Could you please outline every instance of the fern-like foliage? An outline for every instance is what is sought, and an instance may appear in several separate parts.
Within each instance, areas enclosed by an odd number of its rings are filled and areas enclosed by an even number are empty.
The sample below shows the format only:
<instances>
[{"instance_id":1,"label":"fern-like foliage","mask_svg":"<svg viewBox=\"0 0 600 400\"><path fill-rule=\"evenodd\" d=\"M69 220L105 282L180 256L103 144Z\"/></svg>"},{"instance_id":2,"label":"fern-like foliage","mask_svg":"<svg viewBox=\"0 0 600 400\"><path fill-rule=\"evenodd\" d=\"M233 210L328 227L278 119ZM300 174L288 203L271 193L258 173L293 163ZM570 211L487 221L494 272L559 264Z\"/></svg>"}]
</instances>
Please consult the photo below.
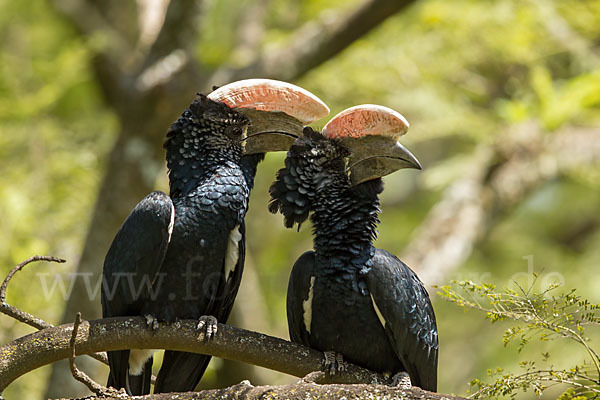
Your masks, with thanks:
<instances>
[{"instance_id":1,"label":"fern-like foliage","mask_svg":"<svg viewBox=\"0 0 600 400\"><path fill-rule=\"evenodd\" d=\"M519 290L499 290L493 284L478 284L471 281L452 281L451 285L438 287L438 294L448 301L452 302L465 309L473 309L485 312L488 320L493 323L508 320L514 322L505 330L502 340L505 346L517 341L519 352L533 341L563 340L575 343L584 350L585 358L583 362L565 369L538 366L534 361L521 361L519 373L509 373L500 368L487 370L493 381L489 383L476 379L470 382L472 399L506 396L514 397L520 391L533 390L539 397L549 387L559 384L566 384L569 388L560 396L560 400L600 398L600 358L585 335L586 329L600 329L600 304L594 304L576 294L574 289L564 293L558 293L559 284L552 285L542 292L536 293L530 288L526 290L519 286ZM548 361L549 354L545 353L543 361Z\"/></svg>"}]
</instances>

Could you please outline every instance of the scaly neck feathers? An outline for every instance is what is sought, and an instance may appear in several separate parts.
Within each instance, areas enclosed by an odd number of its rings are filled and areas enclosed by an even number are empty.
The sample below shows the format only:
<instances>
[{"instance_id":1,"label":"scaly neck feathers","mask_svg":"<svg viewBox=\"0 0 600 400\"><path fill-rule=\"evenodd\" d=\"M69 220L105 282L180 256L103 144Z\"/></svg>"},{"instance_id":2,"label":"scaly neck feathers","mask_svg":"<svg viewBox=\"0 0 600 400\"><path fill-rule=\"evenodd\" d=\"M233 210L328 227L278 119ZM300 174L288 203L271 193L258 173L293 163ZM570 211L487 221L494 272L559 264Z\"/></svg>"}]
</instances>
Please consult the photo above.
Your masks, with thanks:
<instances>
[{"instance_id":1,"label":"scaly neck feathers","mask_svg":"<svg viewBox=\"0 0 600 400\"><path fill-rule=\"evenodd\" d=\"M330 268L343 270L354 269L362 270L371 266L368 261L374 254L375 249L372 244L377 235L376 227L379 222L378 215L380 211L378 195L383 189L382 179L375 179L351 188L346 184L338 182L326 186L318 190L311 217L314 227L314 245L318 259L327 259Z\"/></svg>"},{"instance_id":2,"label":"scaly neck feathers","mask_svg":"<svg viewBox=\"0 0 600 400\"><path fill-rule=\"evenodd\" d=\"M204 120L193 119L190 111L186 110L172 125L167 135L167 139L165 143L167 164L169 170L170 190L171 197L185 196L204 181L212 176L219 167L229 164L233 167L238 167L242 156L242 148L240 144L230 140L218 131L221 127Z\"/></svg>"}]
</instances>

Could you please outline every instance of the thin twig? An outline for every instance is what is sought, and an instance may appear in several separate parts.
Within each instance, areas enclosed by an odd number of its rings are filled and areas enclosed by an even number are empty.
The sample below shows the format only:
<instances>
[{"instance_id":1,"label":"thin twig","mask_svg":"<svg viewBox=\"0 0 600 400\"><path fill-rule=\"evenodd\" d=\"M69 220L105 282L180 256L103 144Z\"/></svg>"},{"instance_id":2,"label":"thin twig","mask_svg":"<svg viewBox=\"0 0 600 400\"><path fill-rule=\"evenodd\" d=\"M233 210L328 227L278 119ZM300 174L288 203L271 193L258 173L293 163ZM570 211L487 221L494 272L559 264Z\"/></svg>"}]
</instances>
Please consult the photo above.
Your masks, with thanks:
<instances>
[{"instance_id":1,"label":"thin twig","mask_svg":"<svg viewBox=\"0 0 600 400\"><path fill-rule=\"evenodd\" d=\"M76 351L75 347L78 330L82 322L82 317L80 312L78 312L74 321L72 334L70 342L71 354L69 358L69 364L72 375L76 380L84 384L92 392L99 396L114 395L117 391L103 386L94 381L86 374L83 371L79 370L75 364Z\"/></svg>"},{"instance_id":2,"label":"thin twig","mask_svg":"<svg viewBox=\"0 0 600 400\"><path fill-rule=\"evenodd\" d=\"M37 261L48 261L62 263L66 262L66 260L49 256L40 256L36 255L27 259L13 268L6 277L0 287L0 311L5 314L19 321L27 324L39 330L53 327L53 325L35 316L10 305L6 301L6 292L8 284L14 275L30 263Z\"/></svg>"},{"instance_id":3,"label":"thin twig","mask_svg":"<svg viewBox=\"0 0 600 400\"><path fill-rule=\"evenodd\" d=\"M55 327L53 325L28 313L8 304L5 300L7 287L9 282L16 273L21 270L30 263L38 261L45 261L61 263L65 263L67 260L51 256L41 256L37 255L29 258L19 264L12 269L6 277L0 287L0 312L1 312L17 320L40 330ZM99 352L86 355L109 366L107 354L105 352ZM156 376L152 374L151 381L153 384L156 380Z\"/></svg>"},{"instance_id":4,"label":"thin twig","mask_svg":"<svg viewBox=\"0 0 600 400\"><path fill-rule=\"evenodd\" d=\"M45 261L61 263L65 263L67 260L51 256L42 256L36 255L25 260L13 268L6 277L0 287L0 312L1 312L17 320L40 330L54 327L55 326L35 316L10 305L6 301L6 293L8 284L15 274L29 264L38 261ZM89 356L107 365L108 365L108 359L105 353L101 353L89 354Z\"/></svg>"},{"instance_id":5,"label":"thin twig","mask_svg":"<svg viewBox=\"0 0 600 400\"><path fill-rule=\"evenodd\" d=\"M22 269L27 265L32 262L39 261L48 261L60 263L64 263L67 261L60 258L49 256L41 256L37 255L27 259L16 266L11 270L4 280L0 288L0 302L4 303L6 298L6 294L7 286L9 282L16 273Z\"/></svg>"}]
</instances>

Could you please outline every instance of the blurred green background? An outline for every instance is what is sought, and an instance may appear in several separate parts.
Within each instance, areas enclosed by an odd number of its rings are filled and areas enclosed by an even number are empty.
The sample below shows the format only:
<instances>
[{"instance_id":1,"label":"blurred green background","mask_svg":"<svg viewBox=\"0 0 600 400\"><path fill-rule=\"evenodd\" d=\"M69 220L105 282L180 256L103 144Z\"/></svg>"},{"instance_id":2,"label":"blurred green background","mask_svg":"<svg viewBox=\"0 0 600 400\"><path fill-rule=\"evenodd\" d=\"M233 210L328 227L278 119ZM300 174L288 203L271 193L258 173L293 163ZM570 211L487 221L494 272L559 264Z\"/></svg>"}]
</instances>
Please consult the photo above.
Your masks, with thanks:
<instances>
[{"instance_id":1,"label":"blurred green background","mask_svg":"<svg viewBox=\"0 0 600 400\"><path fill-rule=\"evenodd\" d=\"M128 212L151 189L168 190L161 146L165 130L197 92L227 83L228 77L253 77L257 70L263 77L287 78L316 94L329 104L333 115L352 104L377 103L399 110L412 124L402 141L422 162L424 171L402 171L385 178L378 246L404 258L426 283L434 301L440 336L439 392L465 394L471 378L485 378L487 368L501 367L517 371L519 360L537 359L548 350L554 365L568 365L584 356L568 346L552 342L519 352L501 345L502 325L490 325L476 312L468 313L436 297L434 285L457 279L491 282L506 288L516 279L526 285L529 271L540 274L536 289L558 280L597 303L600 281L596 278L600 261L600 3L597 0L419 0L391 12L390 17L356 40L348 40L343 51L313 63L306 73L294 73L285 63L291 60L272 58L295 42L310 53L346 15L376 1L308 0L206 0L176 2L179 9L168 15L160 32L168 0L17 2L0 0L0 272L4 276L16 264L33 254L53 255L69 260L66 264L35 264L17 275L8 289L8 301L54 324L72 320L79 304L85 318L96 318L100 310L100 299L78 300L65 312L65 297L58 286L50 294L55 277L66 286L78 279L70 296L88 297L81 290L81 275L71 280L69 273L87 271L94 286L108 245ZM284 229L281 216L267 213L268 189L285 154L270 154L258 172L247 218L247 271L231 323L286 338L285 289L292 262L311 246L311 228L307 223L299 233ZM5 392L6 399L76 394L81 385L48 365L17 380ZM229 384L249 376L253 384L293 382L294 377L214 360L203 383L208 387ZM0 344L33 331L5 316L0 316ZM107 368L90 363L89 370L104 383ZM246 66L262 65L263 69L243 71ZM548 391L546 398L554 398L559 391ZM519 398L535 398L533 394L521 394Z\"/></svg>"}]
</instances>

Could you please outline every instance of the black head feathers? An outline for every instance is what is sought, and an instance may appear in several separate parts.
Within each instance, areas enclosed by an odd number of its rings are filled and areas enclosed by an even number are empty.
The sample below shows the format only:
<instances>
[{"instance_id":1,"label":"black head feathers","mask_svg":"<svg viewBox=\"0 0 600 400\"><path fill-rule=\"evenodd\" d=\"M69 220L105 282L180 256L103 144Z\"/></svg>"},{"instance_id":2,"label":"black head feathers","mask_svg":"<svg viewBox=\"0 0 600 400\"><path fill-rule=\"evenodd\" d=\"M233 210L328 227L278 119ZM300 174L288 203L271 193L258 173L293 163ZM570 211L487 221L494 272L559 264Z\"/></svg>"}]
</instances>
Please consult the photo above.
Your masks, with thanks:
<instances>
[{"instance_id":1,"label":"black head feathers","mask_svg":"<svg viewBox=\"0 0 600 400\"><path fill-rule=\"evenodd\" d=\"M328 139L309 127L303 129L303 137L298 138L291 147L285 161L285 168L280 169L276 176L276 180L270 187L271 200L269 204L269 212L274 213L281 212L284 217L284 225L290 229L296 222L300 226L308 217L314 199L319 188L328 184L331 179L338 179L347 180L345 173L345 158L349 155L349 151L335 140Z\"/></svg>"},{"instance_id":2,"label":"black head feathers","mask_svg":"<svg viewBox=\"0 0 600 400\"><path fill-rule=\"evenodd\" d=\"M249 123L248 118L231 108L223 102L211 100L205 94L198 93L196 98L192 103L189 108L191 112L191 116L194 122L201 120L206 120L216 124L241 125Z\"/></svg>"},{"instance_id":3,"label":"black head feathers","mask_svg":"<svg viewBox=\"0 0 600 400\"><path fill-rule=\"evenodd\" d=\"M206 134L221 135L235 141L239 141L242 138L245 128L250 122L247 117L231 108L225 103L211 100L204 94L198 93L195 99L183 113L171 126L167 133L165 142L163 147L167 149L175 137L179 137L187 136L186 141L196 142L200 138L198 137Z\"/></svg>"}]
</instances>

